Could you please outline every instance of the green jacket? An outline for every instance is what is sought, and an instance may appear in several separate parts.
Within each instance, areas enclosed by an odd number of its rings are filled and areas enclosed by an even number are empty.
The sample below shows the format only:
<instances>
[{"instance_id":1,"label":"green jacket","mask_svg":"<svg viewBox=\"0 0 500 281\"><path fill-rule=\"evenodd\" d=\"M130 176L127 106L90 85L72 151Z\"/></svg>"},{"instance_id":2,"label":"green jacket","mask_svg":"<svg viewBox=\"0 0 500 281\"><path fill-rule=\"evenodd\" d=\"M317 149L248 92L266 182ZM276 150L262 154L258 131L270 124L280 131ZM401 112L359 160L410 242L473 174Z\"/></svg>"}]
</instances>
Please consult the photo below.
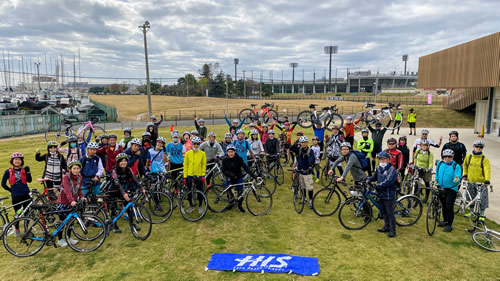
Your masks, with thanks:
<instances>
[{"instance_id":1,"label":"green jacket","mask_svg":"<svg viewBox=\"0 0 500 281\"><path fill-rule=\"evenodd\" d=\"M433 168L433 155L428 149L427 153L424 154L422 150L421 149L417 149L414 156L414 161L416 165L418 168L429 169Z\"/></svg>"},{"instance_id":2,"label":"green jacket","mask_svg":"<svg viewBox=\"0 0 500 281\"><path fill-rule=\"evenodd\" d=\"M370 155L374 148L374 144L372 139L370 138L369 138L366 140L365 141L362 137L361 139L357 141L358 149L360 151L367 155Z\"/></svg>"},{"instance_id":3,"label":"green jacket","mask_svg":"<svg viewBox=\"0 0 500 281\"><path fill-rule=\"evenodd\" d=\"M395 115L395 121L402 121L403 119L403 115L402 111L400 114L400 112L396 112Z\"/></svg>"},{"instance_id":4,"label":"green jacket","mask_svg":"<svg viewBox=\"0 0 500 281\"><path fill-rule=\"evenodd\" d=\"M414 111L412 114L411 112L408 116L408 121L409 123L413 123L416 122L416 114Z\"/></svg>"},{"instance_id":5,"label":"green jacket","mask_svg":"<svg viewBox=\"0 0 500 281\"><path fill-rule=\"evenodd\" d=\"M463 171L464 169L463 175L468 177L468 180L471 182L483 183L486 181L490 181L490 173L491 173L489 160L482 153L479 155L475 155L471 153L465 157L463 165Z\"/></svg>"}]
</instances>

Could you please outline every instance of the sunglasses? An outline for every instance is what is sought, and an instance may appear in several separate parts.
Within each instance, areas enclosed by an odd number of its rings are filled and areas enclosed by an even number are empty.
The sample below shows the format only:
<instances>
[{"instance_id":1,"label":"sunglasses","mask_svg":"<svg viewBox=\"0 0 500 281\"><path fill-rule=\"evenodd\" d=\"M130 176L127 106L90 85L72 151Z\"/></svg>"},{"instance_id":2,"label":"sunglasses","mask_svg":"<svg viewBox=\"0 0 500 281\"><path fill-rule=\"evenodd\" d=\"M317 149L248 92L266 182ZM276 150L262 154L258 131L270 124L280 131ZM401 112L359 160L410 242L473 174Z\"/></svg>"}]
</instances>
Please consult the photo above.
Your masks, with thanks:
<instances>
[{"instance_id":1,"label":"sunglasses","mask_svg":"<svg viewBox=\"0 0 500 281\"><path fill-rule=\"evenodd\" d=\"M474 146L474 148L478 148L483 149L483 147L479 146Z\"/></svg>"},{"instance_id":2,"label":"sunglasses","mask_svg":"<svg viewBox=\"0 0 500 281\"><path fill-rule=\"evenodd\" d=\"M453 158L453 156L445 156L442 158Z\"/></svg>"},{"instance_id":3,"label":"sunglasses","mask_svg":"<svg viewBox=\"0 0 500 281\"><path fill-rule=\"evenodd\" d=\"M197 143L193 143L193 145L195 145L199 146L201 144Z\"/></svg>"}]
</instances>

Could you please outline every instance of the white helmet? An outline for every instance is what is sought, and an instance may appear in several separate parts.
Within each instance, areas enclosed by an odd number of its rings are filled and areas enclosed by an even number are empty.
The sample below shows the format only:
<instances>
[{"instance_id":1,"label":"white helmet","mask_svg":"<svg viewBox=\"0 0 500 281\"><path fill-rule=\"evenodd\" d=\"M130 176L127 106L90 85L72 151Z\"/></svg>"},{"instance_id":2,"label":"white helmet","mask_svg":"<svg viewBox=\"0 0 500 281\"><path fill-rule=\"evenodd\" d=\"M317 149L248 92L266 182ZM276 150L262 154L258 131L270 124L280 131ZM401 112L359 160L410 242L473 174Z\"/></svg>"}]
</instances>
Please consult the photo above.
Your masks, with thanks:
<instances>
[{"instance_id":1,"label":"white helmet","mask_svg":"<svg viewBox=\"0 0 500 281\"><path fill-rule=\"evenodd\" d=\"M342 142L340 146L342 149L342 147L346 147L351 148L351 144L348 142Z\"/></svg>"},{"instance_id":2,"label":"white helmet","mask_svg":"<svg viewBox=\"0 0 500 281\"><path fill-rule=\"evenodd\" d=\"M257 130L255 129L251 131L251 135L258 135L259 134Z\"/></svg>"},{"instance_id":3,"label":"white helmet","mask_svg":"<svg viewBox=\"0 0 500 281\"><path fill-rule=\"evenodd\" d=\"M233 119L232 123L238 123L241 122L237 119Z\"/></svg>"},{"instance_id":4,"label":"white helmet","mask_svg":"<svg viewBox=\"0 0 500 281\"><path fill-rule=\"evenodd\" d=\"M95 142L89 142L87 148L90 149L98 149L99 147L99 145Z\"/></svg>"},{"instance_id":5,"label":"white helmet","mask_svg":"<svg viewBox=\"0 0 500 281\"><path fill-rule=\"evenodd\" d=\"M149 136L151 137L151 133L149 132L144 132L142 135L142 137Z\"/></svg>"},{"instance_id":6,"label":"white helmet","mask_svg":"<svg viewBox=\"0 0 500 281\"><path fill-rule=\"evenodd\" d=\"M250 127L255 127L255 124L254 123L250 123L249 126Z\"/></svg>"},{"instance_id":7,"label":"white helmet","mask_svg":"<svg viewBox=\"0 0 500 281\"><path fill-rule=\"evenodd\" d=\"M228 132L229 133L225 133L225 137L223 138L231 138L234 136L232 134Z\"/></svg>"},{"instance_id":8,"label":"white helmet","mask_svg":"<svg viewBox=\"0 0 500 281\"><path fill-rule=\"evenodd\" d=\"M197 135L200 133L195 129L191 131L191 134L193 135Z\"/></svg>"},{"instance_id":9,"label":"white helmet","mask_svg":"<svg viewBox=\"0 0 500 281\"><path fill-rule=\"evenodd\" d=\"M238 129L236 133L239 134L241 134L239 133L245 134L244 130L242 129Z\"/></svg>"},{"instance_id":10,"label":"white helmet","mask_svg":"<svg viewBox=\"0 0 500 281\"><path fill-rule=\"evenodd\" d=\"M201 118L197 121L200 122L204 122L206 121L202 118Z\"/></svg>"},{"instance_id":11,"label":"white helmet","mask_svg":"<svg viewBox=\"0 0 500 281\"><path fill-rule=\"evenodd\" d=\"M236 151L236 149L234 145L230 144L226 147L226 151L231 150Z\"/></svg>"},{"instance_id":12,"label":"white helmet","mask_svg":"<svg viewBox=\"0 0 500 281\"><path fill-rule=\"evenodd\" d=\"M454 151L450 149L445 149L442 154L443 157L450 156L450 157L454 157Z\"/></svg>"},{"instance_id":13,"label":"white helmet","mask_svg":"<svg viewBox=\"0 0 500 281\"><path fill-rule=\"evenodd\" d=\"M162 141L165 145L166 141L164 137L158 137L157 142L161 141L161 143Z\"/></svg>"},{"instance_id":14,"label":"white helmet","mask_svg":"<svg viewBox=\"0 0 500 281\"><path fill-rule=\"evenodd\" d=\"M130 141L131 145L134 144L136 144L140 146L142 144L141 140L140 140L136 138L135 138Z\"/></svg>"},{"instance_id":15,"label":"white helmet","mask_svg":"<svg viewBox=\"0 0 500 281\"><path fill-rule=\"evenodd\" d=\"M300 144L301 143L306 142L308 142L308 137L306 136L301 136L299 139Z\"/></svg>"},{"instance_id":16,"label":"white helmet","mask_svg":"<svg viewBox=\"0 0 500 281\"><path fill-rule=\"evenodd\" d=\"M422 131L421 129L421 134L429 134L429 130L425 129L423 129Z\"/></svg>"},{"instance_id":17,"label":"white helmet","mask_svg":"<svg viewBox=\"0 0 500 281\"><path fill-rule=\"evenodd\" d=\"M196 137L192 137L191 140L193 144L200 144L202 142L201 139L201 138L194 136Z\"/></svg>"},{"instance_id":18,"label":"white helmet","mask_svg":"<svg viewBox=\"0 0 500 281\"><path fill-rule=\"evenodd\" d=\"M485 143L481 140L476 140L475 142L474 140L473 146L475 146L483 148L485 147Z\"/></svg>"},{"instance_id":19,"label":"white helmet","mask_svg":"<svg viewBox=\"0 0 500 281\"><path fill-rule=\"evenodd\" d=\"M179 133L174 131L171 135L172 138L178 138L179 137Z\"/></svg>"},{"instance_id":20,"label":"white helmet","mask_svg":"<svg viewBox=\"0 0 500 281\"><path fill-rule=\"evenodd\" d=\"M209 138L211 136L216 137L216 133L212 131L208 133Z\"/></svg>"},{"instance_id":21,"label":"white helmet","mask_svg":"<svg viewBox=\"0 0 500 281\"><path fill-rule=\"evenodd\" d=\"M268 134L275 134L275 131L272 129L268 131Z\"/></svg>"}]
</instances>

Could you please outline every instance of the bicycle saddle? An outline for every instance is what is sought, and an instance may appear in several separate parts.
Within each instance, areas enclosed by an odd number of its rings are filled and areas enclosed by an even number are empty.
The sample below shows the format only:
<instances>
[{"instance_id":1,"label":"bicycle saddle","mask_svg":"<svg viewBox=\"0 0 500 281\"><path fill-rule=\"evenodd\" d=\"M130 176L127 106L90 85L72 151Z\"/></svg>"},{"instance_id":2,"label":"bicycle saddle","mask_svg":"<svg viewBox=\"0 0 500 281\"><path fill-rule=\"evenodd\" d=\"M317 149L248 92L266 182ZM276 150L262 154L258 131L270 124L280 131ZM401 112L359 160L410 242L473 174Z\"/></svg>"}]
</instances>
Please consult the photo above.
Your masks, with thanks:
<instances>
[{"instance_id":1,"label":"bicycle saddle","mask_svg":"<svg viewBox=\"0 0 500 281\"><path fill-rule=\"evenodd\" d=\"M313 109L318 105L316 104L311 104L310 103L309 108Z\"/></svg>"},{"instance_id":2,"label":"bicycle saddle","mask_svg":"<svg viewBox=\"0 0 500 281\"><path fill-rule=\"evenodd\" d=\"M368 103L364 106L367 108L371 107L375 107L377 105Z\"/></svg>"},{"instance_id":3,"label":"bicycle saddle","mask_svg":"<svg viewBox=\"0 0 500 281\"><path fill-rule=\"evenodd\" d=\"M390 108L391 107L383 107L382 110L386 110Z\"/></svg>"},{"instance_id":4,"label":"bicycle saddle","mask_svg":"<svg viewBox=\"0 0 500 281\"><path fill-rule=\"evenodd\" d=\"M252 104L249 106L253 107L257 106L257 104Z\"/></svg>"}]
</instances>

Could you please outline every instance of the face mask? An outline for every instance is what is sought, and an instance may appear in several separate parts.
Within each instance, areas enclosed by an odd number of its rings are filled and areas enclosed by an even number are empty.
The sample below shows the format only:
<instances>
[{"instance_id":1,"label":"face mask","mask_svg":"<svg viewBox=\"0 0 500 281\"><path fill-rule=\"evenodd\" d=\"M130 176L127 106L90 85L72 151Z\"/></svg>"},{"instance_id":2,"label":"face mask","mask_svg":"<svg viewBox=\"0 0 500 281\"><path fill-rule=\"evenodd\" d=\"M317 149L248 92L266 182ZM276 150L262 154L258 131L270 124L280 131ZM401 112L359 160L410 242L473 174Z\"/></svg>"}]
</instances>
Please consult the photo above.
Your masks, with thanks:
<instances>
[{"instance_id":1,"label":"face mask","mask_svg":"<svg viewBox=\"0 0 500 281\"><path fill-rule=\"evenodd\" d=\"M381 168L385 168L386 167L388 163L379 163L379 165Z\"/></svg>"},{"instance_id":2,"label":"face mask","mask_svg":"<svg viewBox=\"0 0 500 281\"><path fill-rule=\"evenodd\" d=\"M56 155L58 153L56 152L50 152L51 155Z\"/></svg>"},{"instance_id":3,"label":"face mask","mask_svg":"<svg viewBox=\"0 0 500 281\"><path fill-rule=\"evenodd\" d=\"M347 123L350 124L353 122L351 120L347 120Z\"/></svg>"},{"instance_id":4,"label":"face mask","mask_svg":"<svg viewBox=\"0 0 500 281\"><path fill-rule=\"evenodd\" d=\"M179 138L174 138L172 139L174 143L177 143L179 140Z\"/></svg>"},{"instance_id":5,"label":"face mask","mask_svg":"<svg viewBox=\"0 0 500 281\"><path fill-rule=\"evenodd\" d=\"M200 128L204 128L204 125L199 125Z\"/></svg>"},{"instance_id":6,"label":"face mask","mask_svg":"<svg viewBox=\"0 0 500 281\"><path fill-rule=\"evenodd\" d=\"M71 148L75 148L77 144L75 143L71 143L70 146Z\"/></svg>"}]
</instances>

